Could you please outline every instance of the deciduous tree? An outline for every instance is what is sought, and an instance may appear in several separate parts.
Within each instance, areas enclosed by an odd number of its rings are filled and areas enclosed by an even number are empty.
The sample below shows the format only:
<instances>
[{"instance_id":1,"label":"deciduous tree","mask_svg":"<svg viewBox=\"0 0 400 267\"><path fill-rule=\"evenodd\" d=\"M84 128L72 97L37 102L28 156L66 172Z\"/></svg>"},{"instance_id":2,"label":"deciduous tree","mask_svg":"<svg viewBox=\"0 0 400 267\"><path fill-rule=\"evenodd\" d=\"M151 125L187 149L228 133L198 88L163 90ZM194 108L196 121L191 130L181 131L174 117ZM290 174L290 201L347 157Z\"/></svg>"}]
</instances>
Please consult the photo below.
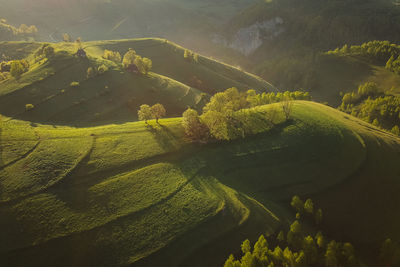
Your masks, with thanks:
<instances>
[{"instance_id":1,"label":"deciduous tree","mask_svg":"<svg viewBox=\"0 0 400 267\"><path fill-rule=\"evenodd\" d=\"M138 116L139 120L143 121L144 120L146 124L148 124L148 120L152 119L153 116L151 107L149 105L145 104L143 105L141 105L139 110L138 112Z\"/></svg>"},{"instance_id":2,"label":"deciduous tree","mask_svg":"<svg viewBox=\"0 0 400 267\"><path fill-rule=\"evenodd\" d=\"M151 107L152 116L155 120L156 118L156 123L158 123L158 120L166 115L166 111L163 105L159 103L157 103Z\"/></svg>"}]
</instances>

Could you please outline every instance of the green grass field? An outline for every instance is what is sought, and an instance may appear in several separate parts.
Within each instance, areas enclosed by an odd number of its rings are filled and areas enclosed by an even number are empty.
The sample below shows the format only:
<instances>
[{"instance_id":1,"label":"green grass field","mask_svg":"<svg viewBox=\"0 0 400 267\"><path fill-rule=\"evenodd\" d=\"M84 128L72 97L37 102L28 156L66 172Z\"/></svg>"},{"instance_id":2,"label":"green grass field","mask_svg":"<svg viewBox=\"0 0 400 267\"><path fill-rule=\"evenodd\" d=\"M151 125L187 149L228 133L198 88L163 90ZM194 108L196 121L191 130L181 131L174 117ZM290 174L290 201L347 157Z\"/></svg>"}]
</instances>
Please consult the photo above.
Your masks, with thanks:
<instances>
[{"instance_id":1,"label":"green grass field","mask_svg":"<svg viewBox=\"0 0 400 267\"><path fill-rule=\"evenodd\" d=\"M93 42L82 43L88 54L88 58L79 58L74 55L78 47L73 43L64 43L52 44L56 52L55 56L49 60L34 61L33 54L40 47L42 43L8 42L0 43L0 50L12 58L18 59L25 58L31 62L30 70L18 80L10 78L0 83L0 112L10 117L40 123L81 126L103 125L107 123L120 123L137 120L137 111L140 105L160 103L165 106L169 117L180 116L187 107L201 109L204 102L202 94L208 95L234 86L241 90L255 89L259 91L267 91L276 90L273 86L256 76L242 71L236 68L208 58L200 56L198 62L192 62L184 59L184 48L163 39L133 39L129 40ZM105 49L117 51L124 55L129 48L135 49L138 54L150 58L153 62L153 70L147 75L135 75L124 71L121 66L102 58ZM96 68L101 65L108 66L108 71L91 78L87 78L87 68L92 67ZM25 104L34 104L34 109L25 111ZM71 82L79 82L79 86L72 86Z\"/></svg>"},{"instance_id":2,"label":"green grass field","mask_svg":"<svg viewBox=\"0 0 400 267\"><path fill-rule=\"evenodd\" d=\"M2 231L0 246L0 266L96 266L100 265L165 266L212 266L219 264L247 238L255 239L261 233L272 234L276 228L293 218L287 201L295 194L305 197L313 197L325 211L323 227L340 240L350 241L362 248L373 248L389 235L396 240L400 239L399 222L396 203L400 201L398 193L400 189L399 166L400 139L369 124L324 105L296 100L291 121L285 121L278 103L257 108L257 112L277 112L274 127L260 123L257 135L234 141L202 145L186 144L180 118L162 119L159 125L152 121L148 127L143 121L84 128L37 124L5 118L1 126L0 189L0 224Z\"/></svg>"}]
</instances>

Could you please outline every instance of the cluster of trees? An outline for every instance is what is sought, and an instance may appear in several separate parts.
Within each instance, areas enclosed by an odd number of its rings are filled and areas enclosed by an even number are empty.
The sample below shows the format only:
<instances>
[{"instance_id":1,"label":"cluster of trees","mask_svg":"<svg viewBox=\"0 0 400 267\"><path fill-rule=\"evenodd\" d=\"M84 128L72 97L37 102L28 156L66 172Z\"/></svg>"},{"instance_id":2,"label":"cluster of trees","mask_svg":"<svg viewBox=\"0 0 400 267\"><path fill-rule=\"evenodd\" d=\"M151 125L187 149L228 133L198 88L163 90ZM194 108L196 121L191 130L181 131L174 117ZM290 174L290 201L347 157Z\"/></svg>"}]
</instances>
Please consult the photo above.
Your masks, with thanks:
<instances>
[{"instance_id":1,"label":"cluster of trees","mask_svg":"<svg viewBox=\"0 0 400 267\"><path fill-rule=\"evenodd\" d=\"M400 56L395 57L395 56L392 55L387 62L385 68L397 74L400 74Z\"/></svg>"},{"instance_id":2,"label":"cluster of trees","mask_svg":"<svg viewBox=\"0 0 400 267\"><path fill-rule=\"evenodd\" d=\"M107 49L104 51L103 58L114 62L118 64L122 61L122 58L119 52L115 51L107 50Z\"/></svg>"},{"instance_id":3,"label":"cluster of trees","mask_svg":"<svg viewBox=\"0 0 400 267\"><path fill-rule=\"evenodd\" d=\"M203 114L199 115L197 111L189 109L183 113L183 126L189 140L194 141L206 142L208 139L213 138L219 140L231 140L260 132L257 127L261 120L267 121L273 127L277 110L271 110L269 114L264 114L260 111L252 110L248 108L277 102L281 102L282 109L287 120L290 119L290 115L292 111L292 100L310 100L309 93L297 92L273 93L267 93L257 94L255 90L250 90L246 92L240 92L235 88L230 88L223 92L216 93L205 106L203 109Z\"/></svg>"},{"instance_id":4,"label":"cluster of trees","mask_svg":"<svg viewBox=\"0 0 400 267\"><path fill-rule=\"evenodd\" d=\"M369 82L359 86L358 91L344 94L342 98L342 102L339 109L373 124L376 126L389 130L396 135L400 134L399 126L400 124L400 97L391 95L382 91L377 85L376 83Z\"/></svg>"},{"instance_id":5,"label":"cluster of trees","mask_svg":"<svg viewBox=\"0 0 400 267\"><path fill-rule=\"evenodd\" d=\"M136 51L130 48L124 56L122 62L124 68L128 70L132 66L136 66L140 73L144 74L145 76L152 68L152 61L148 58L137 55Z\"/></svg>"},{"instance_id":6,"label":"cluster of trees","mask_svg":"<svg viewBox=\"0 0 400 267\"><path fill-rule=\"evenodd\" d=\"M190 50L186 49L184 51L184 58L189 61L198 62L199 58L198 54L197 54Z\"/></svg>"},{"instance_id":7,"label":"cluster of trees","mask_svg":"<svg viewBox=\"0 0 400 267\"><path fill-rule=\"evenodd\" d=\"M138 119L141 121L145 121L146 124L148 124L148 120L155 119L157 124L158 122L158 120L165 116L166 116L166 110L162 104L158 103L150 107L149 105L145 104L140 106L140 108L138 111Z\"/></svg>"},{"instance_id":8,"label":"cluster of trees","mask_svg":"<svg viewBox=\"0 0 400 267\"><path fill-rule=\"evenodd\" d=\"M279 266L302 267L335 267L339 266L348 267L362 266L356 255L354 246L347 242L343 243L328 239L321 231L311 232L309 227L304 227L305 223L309 225L309 220L311 217L317 226L322 221L322 211L314 208L313 201L309 199L304 202L298 196L294 196L291 203L292 207L297 211L296 220L290 225L286 231L282 230L269 237L268 241L262 234L252 248L250 241L246 240L242 243L241 248L242 256L236 260L234 256L230 255L223 267L266 267ZM396 266L400 261L400 247L389 239L383 242L381 249L379 262L384 264L380 266Z\"/></svg>"},{"instance_id":9,"label":"cluster of trees","mask_svg":"<svg viewBox=\"0 0 400 267\"><path fill-rule=\"evenodd\" d=\"M304 203L299 196L294 196L290 204L296 211L296 219L300 219L301 217L305 217L314 221L315 225L319 225L322 221L322 215L323 217L322 210L320 209L316 209L312 200L308 198Z\"/></svg>"},{"instance_id":10,"label":"cluster of trees","mask_svg":"<svg viewBox=\"0 0 400 267\"><path fill-rule=\"evenodd\" d=\"M397 74L400 74L400 45L394 44L387 41L371 41L358 46L351 46L345 45L341 48L336 48L335 50L327 52L327 54L333 54L361 56L368 58L373 61L377 62L381 64L385 64L385 68Z\"/></svg>"},{"instance_id":11,"label":"cluster of trees","mask_svg":"<svg viewBox=\"0 0 400 267\"><path fill-rule=\"evenodd\" d=\"M252 107L269 104L280 102L287 100L305 100L309 101L312 99L309 93L310 92L296 91L291 91L293 92L288 91L275 93L273 92L267 93L263 92L262 94L257 94L255 90L249 90L247 93L247 101L249 102L250 106L251 107Z\"/></svg>"},{"instance_id":12,"label":"cluster of trees","mask_svg":"<svg viewBox=\"0 0 400 267\"><path fill-rule=\"evenodd\" d=\"M29 70L30 66L29 62L27 60L23 59L22 60L18 60L4 61L0 63L0 81L2 81L8 79L10 75L11 76L17 79L19 79L23 73L27 72Z\"/></svg>"},{"instance_id":13,"label":"cluster of trees","mask_svg":"<svg viewBox=\"0 0 400 267\"><path fill-rule=\"evenodd\" d=\"M315 224L319 224L322 219L322 213L321 209L315 210L313 202L310 198L304 202L297 196L294 196L291 203L292 207L297 211L296 219L286 231L282 230L270 237L271 246L262 234L254 245L252 250L249 240L244 241L241 247L243 255L240 259L236 260L232 254L225 263L224 267L251 267L288 266L295 267L324 266L328 267L347 266L359 266L359 262L356 257L354 247L349 243L340 243L333 240L328 240L320 230L315 235L307 231L300 219L302 218L307 219L307 215L315 220Z\"/></svg>"},{"instance_id":14,"label":"cluster of trees","mask_svg":"<svg viewBox=\"0 0 400 267\"><path fill-rule=\"evenodd\" d=\"M0 19L0 40L8 41L26 39L31 39L31 41L38 31L37 27L34 25L28 26L25 24L21 24L18 28L8 24L6 19Z\"/></svg>"},{"instance_id":15,"label":"cluster of trees","mask_svg":"<svg viewBox=\"0 0 400 267\"><path fill-rule=\"evenodd\" d=\"M94 67L89 67L87 70L87 77L88 79L96 76L99 74L101 74L107 71L108 71L108 67L105 65L103 64L97 67L98 68Z\"/></svg>"},{"instance_id":16,"label":"cluster of trees","mask_svg":"<svg viewBox=\"0 0 400 267\"><path fill-rule=\"evenodd\" d=\"M19 28L18 29L18 33L21 34L26 34L30 35L31 34L36 34L38 31L37 27L34 25L27 26L26 24L21 24Z\"/></svg>"},{"instance_id":17,"label":"cluster of trees","mask_svg":"<svg viewBox=\"0 0 400 267\"><path fill-rule=\"evenodd\" d=\"M11 64L10 71L11 76L17 79L19 79L21 75L29 70L29 65L28 61L24 60L17 60L11 61L10 66Z\"/></svg>"},{"instance_id":18,"label":"cluster of trees","mask_svg":"<svg viewBox=\"0 0 400 267\"><path fill-rule=\"evenodd\" d=\"M393 44L388 41L379 41L375 40L375 41L366 42L361 45L355 45L351 46L345 45L341 48L336 48L335 50L327 52L327 54L333 54L352 55L357 56L361 55L362 56L381 63L386 63L392 56L396 58L400 55L400 45Z\"/></svg>"},{"instance_id":19,"label":"cluster of trees","mask_svg":"<svg viewBox=\"0 0 400 267\"><path fill-rule=\"evenodd\" d=\"M35 52L34 56L36 61L39 61L43 59L51 59L55 54L55 50L53 46L49 44L44 44Z\"/></svg>"}]
</instances>

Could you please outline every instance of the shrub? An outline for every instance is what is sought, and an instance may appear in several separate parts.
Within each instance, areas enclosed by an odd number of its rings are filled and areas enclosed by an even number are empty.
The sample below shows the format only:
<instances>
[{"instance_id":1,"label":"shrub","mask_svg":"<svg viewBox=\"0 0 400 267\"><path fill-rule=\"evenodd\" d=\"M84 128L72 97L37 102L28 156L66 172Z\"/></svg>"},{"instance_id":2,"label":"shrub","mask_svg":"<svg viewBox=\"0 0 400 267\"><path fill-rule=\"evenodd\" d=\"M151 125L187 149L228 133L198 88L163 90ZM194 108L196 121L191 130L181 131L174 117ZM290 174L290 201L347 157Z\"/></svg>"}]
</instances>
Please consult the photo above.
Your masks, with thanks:
<instances>
[{"instance_id":1,"label":"shrub","mask_svg":"<svg viewBox=\"0 0 400 267\"><path fill-rule=\"evenodd\" d=\"M70 83L70 86L73 87L78 87L81 85L79 84L81 83L74 81Z\"/></svg>"},{"instance_id":2,"label":"shrub","mask_svg":"<svg viewBox=\"0 0 400 267\"><path fill-rule=\"evenodd\" d=\"M87 78L90 78L95 77L96 73L96 71L92 68L94 67L89 67L87 70Z\"/></svg>"},{"instance_id":3,"label":"shrub","mask_svg":"<svg viewBox=\"0 0 400 267\"><path fill-rule=\"evenodd\" d=\"M34 107L34 105L32 104L26 104L25 106L25 110L28 111L33 109Z\"/></svg>"},{"instance_id":4,"label":"shrub","mask_svg":"<svg viewBox=\"0 0 400 267\"><path fill-rule=\"evenodd\" d=\"M107 66L103 64L104 65L99 66L98 69L98 73L102 74L106 72L107 70L108 72L108 67Z\"/></svg>"}]
</instances>

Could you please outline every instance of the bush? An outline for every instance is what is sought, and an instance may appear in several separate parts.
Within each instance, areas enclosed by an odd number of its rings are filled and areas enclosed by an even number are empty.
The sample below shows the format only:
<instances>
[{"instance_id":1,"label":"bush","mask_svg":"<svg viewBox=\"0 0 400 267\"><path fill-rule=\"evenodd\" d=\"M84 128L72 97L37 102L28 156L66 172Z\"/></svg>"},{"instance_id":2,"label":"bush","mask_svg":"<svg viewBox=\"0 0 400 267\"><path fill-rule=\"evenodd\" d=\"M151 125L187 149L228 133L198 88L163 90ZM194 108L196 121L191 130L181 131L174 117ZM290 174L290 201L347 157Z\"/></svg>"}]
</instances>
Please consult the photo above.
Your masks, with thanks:
<instances>
[{"instance_id":1,"label":"bush","mask_svg":"<svg viewBox=\"0 0 400 267\"><path fill-rule=\"evenodd\" d=\"M74 81L70 83L70 86L73 87L78 87L81 85L79 84L81 83Z\"/></svg>"},{"instance_id":2,"label":"bush","mask_svg":"<svg viewBox=\"0 0 400 267\"><path fill-rule=\"evenodd\" d=\"M96 71L92 68L94 67L89 67L87 70L87 77L88 79L96 76Z\"/></svg>"},{"instance_id":3,"label":"bush","mask_svg":"<svg viewBox=\"0 0 400 267\"><path fill-rule=\"evenodd\" d=\"M99 66L98 69L98 73L102 74L106 72L107 70L108 72L108 67L107 66L103 64L104 65Z\"/></svg>"},{"instance_id":4,"label":"bush","mask_svg":"<svg viewBox=\"0 0 400 267\"><path fill-rule=\"evenodd\" d=\"M34 105L32 104L26 104L25 106L25 110L28 111L33 109L34 107Z\"/></svg>"}]
</instances>

